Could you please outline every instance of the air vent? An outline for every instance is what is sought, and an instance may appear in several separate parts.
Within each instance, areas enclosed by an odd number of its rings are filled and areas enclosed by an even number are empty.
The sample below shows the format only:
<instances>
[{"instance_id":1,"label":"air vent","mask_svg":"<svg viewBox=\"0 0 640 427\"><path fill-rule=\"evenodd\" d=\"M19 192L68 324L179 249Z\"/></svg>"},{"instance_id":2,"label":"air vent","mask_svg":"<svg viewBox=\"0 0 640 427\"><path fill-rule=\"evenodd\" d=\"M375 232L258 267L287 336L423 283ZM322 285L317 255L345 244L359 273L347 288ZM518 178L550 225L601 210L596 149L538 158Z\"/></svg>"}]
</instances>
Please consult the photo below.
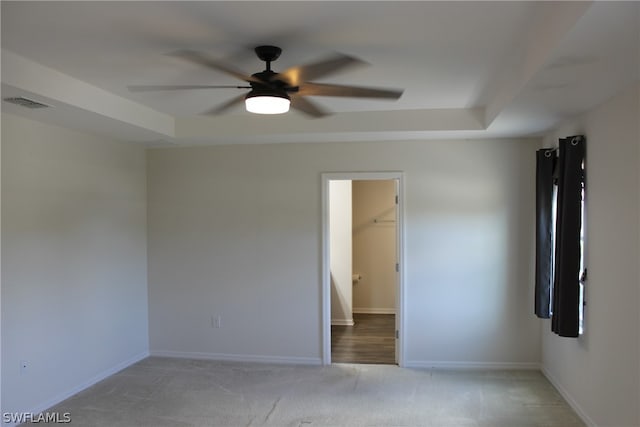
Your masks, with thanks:
<instances>
[{"instance_id":1,"label":"air vent","mask_svg":"<svg viewBox=\"0 0 640 427\"><path fill-rule=\"evenodd\" d=\"M4 99L4 101L21 106L32 109L44 108L48 108L50 106L22 97L9 97Z\"/></svg>"}]
</instances>

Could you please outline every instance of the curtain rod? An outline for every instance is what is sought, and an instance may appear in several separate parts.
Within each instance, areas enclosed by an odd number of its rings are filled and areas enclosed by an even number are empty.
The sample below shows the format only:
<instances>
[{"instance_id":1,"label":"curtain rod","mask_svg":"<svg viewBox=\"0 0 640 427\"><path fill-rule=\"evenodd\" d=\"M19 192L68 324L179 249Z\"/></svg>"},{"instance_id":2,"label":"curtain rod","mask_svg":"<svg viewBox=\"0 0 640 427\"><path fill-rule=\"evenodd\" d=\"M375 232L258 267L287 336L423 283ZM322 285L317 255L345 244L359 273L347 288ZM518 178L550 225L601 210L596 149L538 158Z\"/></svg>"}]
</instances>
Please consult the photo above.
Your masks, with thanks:
<instances>
[{"instance_id":1,"label":"curtain rod","mask_svg":"<svg viewBox=\"0 0 640 427\"><path fill-rule=\"evenodd\" d=\"M545 157L549 157L551 156L553 152L559 151L559 147L551 147L549 148L543 148L545 151ZM571 142L570 142L572 146L575 146L582 140L583 136L579 135L580 136L576 136L572 137Z\"/></svg>"}]
</instances>

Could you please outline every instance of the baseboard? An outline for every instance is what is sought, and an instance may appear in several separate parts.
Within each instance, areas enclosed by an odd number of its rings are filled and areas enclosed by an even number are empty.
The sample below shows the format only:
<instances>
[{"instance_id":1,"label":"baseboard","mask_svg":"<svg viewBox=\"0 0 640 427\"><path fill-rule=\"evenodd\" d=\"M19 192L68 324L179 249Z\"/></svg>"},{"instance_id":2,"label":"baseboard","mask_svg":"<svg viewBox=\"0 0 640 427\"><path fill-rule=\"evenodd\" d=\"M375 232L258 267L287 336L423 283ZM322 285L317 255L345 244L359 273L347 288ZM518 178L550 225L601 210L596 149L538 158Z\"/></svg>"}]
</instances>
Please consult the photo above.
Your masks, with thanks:
<instances>
[{"instance_id":1,"label":"baseboard","mask_svg":"<svg viewBox=\"0 0 640 427\"><path fill-rule=\"evenodd\" d=\"M208 360L244 362L260 363L283 364L312 365L320 365L322 362L321 358L304 357L271 356L216 353L192 352L171 351L161 350L152 350L150 354L152 356L178 358Z\"/></svg>"},{"instance_id":2,"label":"baseboard","mask_svg":"<svg viewBox=\"0 0 640 427\"><path fill-rule=\"evenodd\" d=\"M597 427L597 425L586 413L579 404L575 401L571 395L551 373L542 365L541 371L547 379L556 389L559 393L567 402L576 413L581 420L589 427Z\"/></svg>"},{"instance_id":3,"label":"baseboard","mask_svg":"<svg viewBox=\"0 0 640 427\"><path fill-rule=\"evenodd\" d=\"M354 319L332 319L331 321L331 325L340 326L352 326L355 324L353 320Z\"/></svg>"},{"instance_id":4,"label":"baseboard","mask_svg":"<svg viewBox=\"0 0 640 427\"><path fill-rule=\"evenodd\" d=\"M469 362L447 361L406 361L404 365L405 368L438 369L453 369L486 370L540 370L540 364L533 362Z\"/></svg>"},{"instance_id":5,"label":"baseboard","mask_svg":"<svg viewBox=\"0 0 640 427\"><path fill-rule=\"evenodd\" d=\"M33 414L39 414L78 393L84 390L110 376L148 357L150 352L145 351L129 359L115 365L114 366L103 371L77 386L70 389L60 394L49 400L38 405L27 412ZM12 427L17 424L3 424L3 426Z\"/></svg>"},{"instance_id":6,"label":"baseboard","mask_svg":"<svg viewBox=\"0 0 640 427\"><path fill-rule=\"evenodd\" d=\"M353 313L358 314L395 314L396 311L395 308L368 308L364 307L366 308L353 308Z\"/></svg>"}]
</instances>

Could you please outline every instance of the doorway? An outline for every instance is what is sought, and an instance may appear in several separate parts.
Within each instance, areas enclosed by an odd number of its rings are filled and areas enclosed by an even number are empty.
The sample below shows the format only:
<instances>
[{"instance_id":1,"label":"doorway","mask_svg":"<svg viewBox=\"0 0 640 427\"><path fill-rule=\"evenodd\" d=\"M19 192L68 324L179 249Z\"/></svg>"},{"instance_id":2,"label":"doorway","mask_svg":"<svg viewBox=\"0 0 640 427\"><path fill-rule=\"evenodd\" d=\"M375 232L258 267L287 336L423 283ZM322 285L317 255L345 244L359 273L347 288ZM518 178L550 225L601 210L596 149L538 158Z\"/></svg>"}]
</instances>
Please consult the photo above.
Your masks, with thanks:
<instances>
[{"instance_id":1,"label":"doorway","mask_svg":"<svg viewBox=\"0 0 640 427\"><path fill-rule=\"evenodd\" d=\"M341 362L356 363L394 363L403 366L403 238L403 175L398 172L382 172L378 173L331 173L322 175L323 216L323 363Z\"/></svg>"}]
</instances>

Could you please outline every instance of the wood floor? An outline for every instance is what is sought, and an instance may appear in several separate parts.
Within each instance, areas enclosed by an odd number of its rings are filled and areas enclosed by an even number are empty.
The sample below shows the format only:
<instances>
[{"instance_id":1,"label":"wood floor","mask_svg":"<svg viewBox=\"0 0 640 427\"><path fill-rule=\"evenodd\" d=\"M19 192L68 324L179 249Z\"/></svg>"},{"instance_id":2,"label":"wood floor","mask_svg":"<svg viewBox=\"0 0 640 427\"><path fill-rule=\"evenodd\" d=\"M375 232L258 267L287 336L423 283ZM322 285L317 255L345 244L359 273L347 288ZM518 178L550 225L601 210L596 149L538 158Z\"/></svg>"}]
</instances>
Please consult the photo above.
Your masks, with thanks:
<instances>
[{"instance_id":1,"label":"wood floor","mask_svg":"<svg viewBox=\"0 0 640 427\"><path fill-rule=\"evenodd\" d=\"M333 363L356 363L379 364L395 364L395 314L353 314L355 326L331 326L331 357Z\"/></svg>"}]
</instances>

